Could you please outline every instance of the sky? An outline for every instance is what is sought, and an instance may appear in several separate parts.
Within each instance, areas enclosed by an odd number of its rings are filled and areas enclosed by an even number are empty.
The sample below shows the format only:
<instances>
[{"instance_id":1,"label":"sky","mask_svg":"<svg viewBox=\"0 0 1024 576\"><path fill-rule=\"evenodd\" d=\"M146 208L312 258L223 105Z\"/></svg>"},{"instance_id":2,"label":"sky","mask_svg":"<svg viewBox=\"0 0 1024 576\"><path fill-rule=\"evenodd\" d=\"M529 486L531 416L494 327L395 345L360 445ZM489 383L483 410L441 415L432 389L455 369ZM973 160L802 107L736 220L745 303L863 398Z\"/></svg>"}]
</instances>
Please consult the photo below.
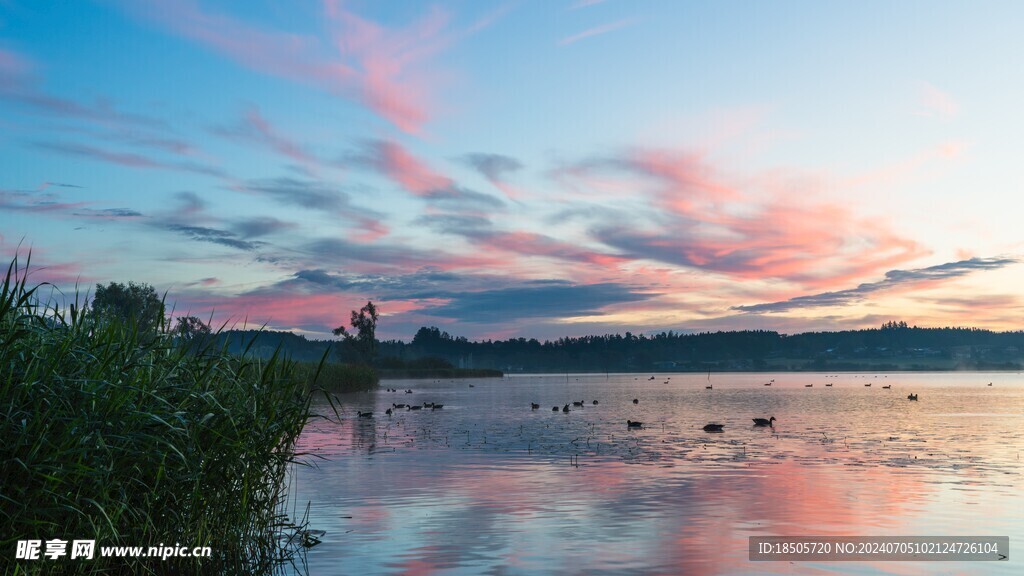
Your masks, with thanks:
<instances>
[{"instance_id":1,"label":"sky","mask_svg":"<svg viewBox=\"0 0 1024 576\"><path fill-rule=\"evenodd\" d=\"M409 339L421 325L476 339L750 329L796 332L874 327L893 319L919 325L1021 329L1024 312L1024 165L1019 158L1023 121L1021 2L897 2L574 0L481 2L125 0L53 3L0 0L0 256L31 255L30 281L51 283L65 294L86 293L97 283L136 281L152 284L182 313L237 327L262 325L322 338L371 298L381 309L378 337Z\"/></svg>"}]
</instances>

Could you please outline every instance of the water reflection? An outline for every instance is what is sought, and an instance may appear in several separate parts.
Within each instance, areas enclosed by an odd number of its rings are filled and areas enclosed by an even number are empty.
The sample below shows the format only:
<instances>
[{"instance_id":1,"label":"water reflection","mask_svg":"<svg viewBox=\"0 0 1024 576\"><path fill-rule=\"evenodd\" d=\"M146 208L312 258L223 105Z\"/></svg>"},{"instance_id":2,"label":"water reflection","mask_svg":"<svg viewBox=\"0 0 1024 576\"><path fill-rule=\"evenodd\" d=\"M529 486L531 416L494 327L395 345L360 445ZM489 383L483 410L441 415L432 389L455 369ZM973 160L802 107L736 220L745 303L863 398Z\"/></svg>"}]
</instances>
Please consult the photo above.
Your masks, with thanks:
<instances>
[{"instance_id":1,"label":"water reflection","mask_svg":"<svg viewBox=\"0 0 1024 576\"><path fill-rule=\"evenodd\" d=\"M853 374L828 378L834 387L804 388L804 384L823 382L823 374L777 375L773 387L763 387L764 375L715 375L713 391L704 389L705 376L673 375L669 384L628 376L512 378L466 382L402 382L392 387L415 389L412 395L378 392L344 397L341 421L316 420L302 437L302 449L324 457L315 467L297 469L294 493L300 503L310 501L313 527L327 531L324 542L308 554L311 573L520 574L543 572L592 574L919 573L1013 573L1017 562L951 565L943 563L748 563L747 538L752 535L878 535L963 534L1010 535L1012 559L1022 532L1020 456L1024 387L1018 374L887 375L893 389L867 388ZM382 414L393 402L444 402L444 410ZM753 427L751 417L778 417L774 428ZM723 434L707 434L700 427L711 421L726 424ZM587 401L567 414L549 408L582 399ZM645 421L643 430L627 430L626 419ZM356 419L356 410L375 410L375 419ZM921 394L918 403L905 400L910 389ZM995 382L986 390L973 381ZM548 409L530 410L531 401Z\"/></svg>"}]
</instances>

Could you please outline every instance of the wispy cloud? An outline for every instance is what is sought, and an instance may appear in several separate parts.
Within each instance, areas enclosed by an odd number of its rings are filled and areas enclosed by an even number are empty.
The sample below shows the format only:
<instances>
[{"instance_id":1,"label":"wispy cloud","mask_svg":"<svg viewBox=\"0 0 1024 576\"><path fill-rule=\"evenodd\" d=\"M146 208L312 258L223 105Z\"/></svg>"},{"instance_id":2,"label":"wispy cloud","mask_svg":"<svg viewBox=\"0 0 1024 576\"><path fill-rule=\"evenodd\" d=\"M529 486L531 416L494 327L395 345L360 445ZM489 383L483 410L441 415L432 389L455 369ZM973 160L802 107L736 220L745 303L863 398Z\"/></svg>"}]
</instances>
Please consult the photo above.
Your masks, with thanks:
<instances>
[{"instance_id":1,"label":"wispy cloud","mask_svg":"<svg viewBox=\"0 0 1024 576\"><path fill-rule=\"evenodd\" d=\"M587 191L594 181L612 176L623 180L618 186L635 197L649 199L655 210L641 208L627 215L618 210L610 217L597 210L591 214L596 220L589 230L591 236L629 259L646 259L749 279L777 278L817 287L841 284L920 257L926 252L921 246L889 229L882 220L857 217L848 206L815 200L820 184L776 172L765 178L731 179L699 153L665 150L635 149L613 155L592 158L557 169L553 175L560 183Z\"/></svg>"},{"instance_id":2,"label":"wispy cloud","mask_svg":"<svg viewBox=\"0 0 1024 576\"><path fill-rule=\"evenodd\" d=\"M237 237L235 233L229 231L199 226L190 226L178 224L166 224L162 226L171 231L179 233L191 239L196 241L213 243L245 251L252 251L264 245L264 242L256 241L243 240Z\"/></svg>"},{"instance_id":3,"label":"wispy cloud","mask_svg":"<svg viewBox=\"0 0 1024 576\"><path fill-rule=\"evenodd\" d=\"M362 17L347 9L340 1L324 0L321 21L326 27L326 39L315 35L279 31L255 25L228 14L206 10L194 1L148 0L123 3L125 9L141 18L155 22L173 32L200 43L250 69L318 87L332 94L362 103L406 132L418 132L430 116L432 94L439 83L430 61L462 36L484 28L498 16L491 14L464 31L453 29L447 12L436 8L405 26L389 27Z\"/></svg>"},{"instance_id":4,"label":"wispy cloud","mask_svg":"<svg viewBox=\"0 0 1024 576\"><path fill-rule=\"evenodd\" d=\"M356 206L352 201L351 195L336 186L313 180L280 177L280 178L254 180L234 185L233 188L242 192L252 193L267 197L280 204L325 212L345 219L359 228L357 235L365 239L372 239L388 234L388 229L384 222L385 215L373 209Z\"/></svg>"},{"instance_id":5,"label":"wispy cloud","mask_svg":"<svg viewBox=\"0 0 1024 576\"><path fill-rule=\"evenodd\" d=\"M252 143L267 148L292 160L297 162L308 170L320 165L320 160L298 143L284 135L264 117L259 108L251 105L246 111L243 120L236 125L213 128L213 133L232 139Z\"/></svg>"},{"instance_id":6,"label":"wispy cloud","mask_svg":"<svg viewBox=\"0 0 1024 576\"><path fill-rule=\"evenodd\" d=\"M109 126L153 127L167 127L164 122L148 116L120 111L108 100L99 100L94 103L86 104L73 100L54 96L41 89L39 80L35 75L36 66L30 59L12 51L0 48L0 98L24 105L35 111L49 115L89 121Z\"/></svg>"},{"instance_id":7,"label":"wispy cloud","mask_svg":"<svg viewBox=\"0 0 1024 576\"><path fill-rule=\"evenodd\" d=\"M372 140L365 143L360 154L352 160L375 170L384 175L413 195L429 200L437 201L449 207L461 210L472 208L492 210L504 206L504 202L495 197L472 190L459 185L451 178L436 171L400 144L392 140Z\"/></svg>"},{"instance_id":8,"label":"wispy cloud","mask_svg":"<svg viewBox=\"0 0 1024 576\"><path fill-rule=\"evenodd\" d=\"M531 286L522 286L452 294L439 294L438 297L448 299L447 303L418 310L423 314L473 323L485 323L498 322L510 318L522 319L529 318L557 318L594 313L610 306L641 302L654 296L626 285L611 283L574 285L561 282L554 282Z\"/></svg>"},{"instance_id":9,"label":"wispy cloud","mask_svg":"<svg viewBox=\"0 0 1024 576\"><path fill-rule=\"evenodd\" d=\"M640 21L636 18L629 18L593 27L572 35L563 38L559 40L558 45L563 46L569 45L585 39L601 35L633 25Z\"/></svg>"},{"instance_id":10,"label":"wispy cloud","mask_svg":"<svg viewBox=\"0 0 1024 576\"><path fill-rule=\"evenodd\" d=\"M518 160L509 156L490 153L474 153L463 156L461 160L484 176L489 182L504 193L510 198L515 199L521 195L519 190L508 182L508 177L523 169L523 164Z\"/></svg>"},{"instance_id":11,"label":"wispy cloud","mask_svg":"<svg viewBox=\"0 0 1024 576\"><path fill-rule=\"evenodd\" d=\"M131 152L126 152L111 150L88 144L57 142L37 142L33 144L38 148L133 168L170 170L188 172L221 178L227 175L219 168L189 161L182 162L176 161L167 161Z\"/></svg>"},{"instance_id":12,"label":"wispy cloud","mask_svg":"<svg viewBox=\"0 0 1024 576\"><path fill-rule=\"evenodd\" d=\"M766 313L785 312L789 310L833 306L844 306L862 301L870 294L894 289L910 284L929 283L961 277L979 271L997 270L1020 262L1016 258L972 258L967 260L946 263L930 267L907 270L892 270L886 273L884 279L874 282L860 284L855 288L792 298L784 301L732 307L733 310L751 313Z\"/></svg>"}]
</instances>

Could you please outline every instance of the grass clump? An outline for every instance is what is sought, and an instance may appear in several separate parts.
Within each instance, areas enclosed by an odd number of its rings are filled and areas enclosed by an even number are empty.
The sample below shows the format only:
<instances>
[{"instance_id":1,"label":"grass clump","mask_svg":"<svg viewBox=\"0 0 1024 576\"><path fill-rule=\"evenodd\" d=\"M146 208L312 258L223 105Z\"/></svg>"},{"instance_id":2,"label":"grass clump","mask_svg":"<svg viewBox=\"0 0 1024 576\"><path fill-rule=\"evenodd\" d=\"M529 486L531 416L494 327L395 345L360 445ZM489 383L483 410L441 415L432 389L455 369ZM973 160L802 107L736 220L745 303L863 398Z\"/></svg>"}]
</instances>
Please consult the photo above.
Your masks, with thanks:
<instances>
[{"instance_id":1,"label":"grass clump","mask_svg":"<svg viewBox=\"0 0 1024 576\"><path fill-rule=\"evenodd\" d=\"M308 534L286 514L286 470L296 459L295 443L309 416L311 371L276 357L264 360L233 356L207 346L183 346L160 325L154 334L141 334L133 322L99 322L76 303L63 307L41 303L36 288L28 287L15 259L0 287L0 478L0 548L6 573L266 574L284 569ZM101 546L175 546L211 546L212 558L127 559L99 557ZM55 538L69 541L68 555L61 559L14 560L17 540L37 539L45 541ZM93 560L69 559L72 539L95 539L97 553Z\"/></svg>"},{"instance_id":2,"label":"grass clump","mask_svg":"<svg viewBox=\"0 0 1024 576\"><path fill-rule=\"evenodd\" d=\"M379 380L378 371L368 365L344 364L325 362L318 364L307 362L296 362L295 367L295 373L306 381L310 389L320 389L333 393L359 392L374 389L378 384Z\"/></svg>"}]
</instances>

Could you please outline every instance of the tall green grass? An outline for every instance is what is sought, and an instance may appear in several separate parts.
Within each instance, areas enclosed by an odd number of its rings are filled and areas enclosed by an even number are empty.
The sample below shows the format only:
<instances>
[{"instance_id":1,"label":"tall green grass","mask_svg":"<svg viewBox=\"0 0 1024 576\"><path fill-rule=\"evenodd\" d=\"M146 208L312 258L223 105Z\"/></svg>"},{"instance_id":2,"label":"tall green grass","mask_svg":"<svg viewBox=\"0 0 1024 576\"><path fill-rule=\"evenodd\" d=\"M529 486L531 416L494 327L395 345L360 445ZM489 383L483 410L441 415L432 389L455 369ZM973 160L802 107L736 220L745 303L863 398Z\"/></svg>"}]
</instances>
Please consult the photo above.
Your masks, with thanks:
<instances>
[{"instance_id":1,"label":"tall green grass","mask_svg":"<svg viewBox=\"0 0 1024 576\"><path fill-rule=\"evenodd\" d=\"M295 374L304 379L311 390L317 389L333 393L357 392L370 390L376 387L379 381L379 374L374 368L364 365L342 364L325 362L318 364L307 362L296 362L294 369Z\"/></svg>"},{"instance_id":2,"label":"tall green grass","mask_svg":"<svg viewBox=\"0 0 1024 576\"><path fill-rule=\"evenodd\" d=\"M39 300L40 287L29 287L15 260L0 287L0 565L6 573L264 574L278 571L294 559L306 532L287 515L286 472L298 456L294 445L310 414L309 367L296 373L294 364L276 357L266 360L230 356L222 350L181 346L161 327L156 337L140 335L131 322L94 323L79 303L59 307ZM16 540L96 539L97 558L90 560L14 560ZM179 544L186 547L211 546L213 559L99 559L99 546L153 546Z\"/></svg>"}]
</instances>

